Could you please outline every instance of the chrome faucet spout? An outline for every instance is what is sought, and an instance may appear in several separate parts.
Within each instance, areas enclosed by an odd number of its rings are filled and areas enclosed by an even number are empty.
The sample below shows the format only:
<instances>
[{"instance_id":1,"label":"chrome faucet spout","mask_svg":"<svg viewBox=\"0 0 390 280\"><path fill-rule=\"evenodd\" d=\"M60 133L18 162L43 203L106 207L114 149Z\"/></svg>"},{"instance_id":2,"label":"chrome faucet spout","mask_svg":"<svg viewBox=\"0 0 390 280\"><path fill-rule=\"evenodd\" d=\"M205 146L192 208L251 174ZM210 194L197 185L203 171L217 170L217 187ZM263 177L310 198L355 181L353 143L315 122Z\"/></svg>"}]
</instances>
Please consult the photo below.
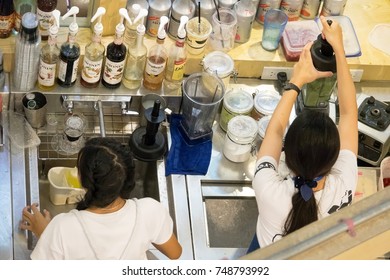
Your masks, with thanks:
<instances>
[{"instance_id":1,"label":"chrome faucet spout","mask_svg":"<svg viewBox=\"0 0 390 280\"><path fill-rule=\"evenodd\" d=\"M98 109L99 115L99 123L101 136L104 137L106 136L106 133L104 121L104 117L102 101L100 100L99 100L95 102L95 106L94 106L97 111Z\"/></svg>"}]
</instances>

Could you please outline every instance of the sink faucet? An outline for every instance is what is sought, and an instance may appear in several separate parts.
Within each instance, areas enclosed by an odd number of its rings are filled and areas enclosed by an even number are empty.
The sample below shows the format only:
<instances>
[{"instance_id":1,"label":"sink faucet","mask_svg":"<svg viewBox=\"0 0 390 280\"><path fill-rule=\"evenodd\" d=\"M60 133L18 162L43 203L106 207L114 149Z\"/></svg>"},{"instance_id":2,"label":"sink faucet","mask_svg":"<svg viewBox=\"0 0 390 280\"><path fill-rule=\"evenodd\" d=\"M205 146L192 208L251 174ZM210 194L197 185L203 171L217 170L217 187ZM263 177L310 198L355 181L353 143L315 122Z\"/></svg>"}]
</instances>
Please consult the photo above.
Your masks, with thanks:
<instances>
[{"instance_id":1,"label":"sink faucet","mask_svg":"<svg viewBox=\"0 0 390 280\"><path fill-rule=\"evenodd\" d=\"M139 115L139 112L130 110L127 109L127 105L126 102L122 101L121 103L121 107L122 115L126 115L137 116Z\"/></svg>"},{"instance_id":2,"label":"sink faucet","mask_svg":"<svg viewBox=\"0 0 390 280\"><path fill-rule=\"evenodd\" d=\"M95 110L98 110L99 114L99 123L101 136L104 137L106 136L106 133L104 121L103 107L102 102L103 101L99 100L95 102L94 106Z\"/></svg>"}]
</instances>

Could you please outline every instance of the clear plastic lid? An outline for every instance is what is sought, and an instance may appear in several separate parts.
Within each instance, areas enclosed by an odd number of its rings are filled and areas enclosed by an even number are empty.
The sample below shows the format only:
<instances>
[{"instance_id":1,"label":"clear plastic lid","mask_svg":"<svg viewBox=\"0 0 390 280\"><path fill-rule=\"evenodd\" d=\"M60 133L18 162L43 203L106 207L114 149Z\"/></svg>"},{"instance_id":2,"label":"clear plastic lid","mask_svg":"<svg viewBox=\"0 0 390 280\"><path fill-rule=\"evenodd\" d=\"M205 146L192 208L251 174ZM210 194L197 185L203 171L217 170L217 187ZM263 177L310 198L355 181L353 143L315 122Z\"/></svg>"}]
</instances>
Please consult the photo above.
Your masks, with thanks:
<instances>
[{"instance_id":1,"label":"clear plastic lid","mask_svg":"<svg viewBox=\"0 0 390 280\"><path fill-rule=\"evenodd\" d=\"M221 78L227 77L228 76L232 74L234 70L234 62L232 58L227 54L223 52L219 51L214 51L208 54L207 54L203 60L203 67L206 71L210 72L215 73Z\"/></svg>"},{"instance_id":2,"label":"clear plastic lid","mask_svg":"<svg viewBox=\"0 0 390 280\"><path fill-rule=\"evenodd\" d=\"M274 111L278 103L281 98L277 91L265 89L264 90L260 90L256 95L254 99L254 106L256 110L260 113L264 115L271 115Z\"/></svg>"},{"instance_id":3,"label":"clear plastic lid","mask_svg":"<svg viewBox=\"0 0 390 280\"><path fill-rule=\"evenodd\" d=\"M258 126L256 120L255 120L251 117L244 115L240 115L233 117L228 123L228 129L227 133L231 139L233 141L240 144L247 144L251 143L254 139L258 131Z\"/></svg>"},{"instance_id":4,"label":"clear plastic lid","mask_svg":"<svg viewBox=\"0 0 390 280\"><path fill-rule=\"evenodd\" d=\"M227 110L234 113L243 114L251 111L253 107L254 103L252 95L244 90L240 89L232 89L225 94L224 99L224 105Z\"/></svg>"}]
</instances>

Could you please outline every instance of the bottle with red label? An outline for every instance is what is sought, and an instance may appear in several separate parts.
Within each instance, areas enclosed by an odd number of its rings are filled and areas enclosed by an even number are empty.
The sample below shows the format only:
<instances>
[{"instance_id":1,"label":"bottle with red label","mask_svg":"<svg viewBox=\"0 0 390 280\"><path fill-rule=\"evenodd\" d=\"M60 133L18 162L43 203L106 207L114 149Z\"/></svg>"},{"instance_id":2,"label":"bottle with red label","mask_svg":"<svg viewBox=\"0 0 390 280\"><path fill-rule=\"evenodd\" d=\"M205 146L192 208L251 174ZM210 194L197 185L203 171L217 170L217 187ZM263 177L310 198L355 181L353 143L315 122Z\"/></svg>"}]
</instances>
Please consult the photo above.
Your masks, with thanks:
<instances>
[{"instance_id":1,"label":"bottle with red label","mask_svg":"<svg viewBox=\"0 0 390 280\"><path fill-rule=\"evenodd\" d=\"M3 0L1 1L0 2L0 38L5 38L9 37L11 33L14 26L14 7L13 0Z\"/></svg>"},{"instance_id":2,"label":"bottle with red label","mask_svg":"<svg viewBox=\"0 0 390 280\"><path fill-rule=\"evenodd\" d=\"M57 0L38 0L37 3L37 14L39 22L39 31L41 35L41 39L43 40L47 40L49 36L49 30L52 25L52 14L53 10L55 10L57 6Z\"/></svg>"},{"instance_id":3,"label":"bottle with red label","mask_svg":"<svg viewBox=\"0 0 390 280\"><path fill-rule=\"evenodd\" d=\"M286 14L288 17L288 21L296 21L299 19L304 0L282 0L280 6L280 10L281 10L286 13Z\"/></svg>"}]
</instances>

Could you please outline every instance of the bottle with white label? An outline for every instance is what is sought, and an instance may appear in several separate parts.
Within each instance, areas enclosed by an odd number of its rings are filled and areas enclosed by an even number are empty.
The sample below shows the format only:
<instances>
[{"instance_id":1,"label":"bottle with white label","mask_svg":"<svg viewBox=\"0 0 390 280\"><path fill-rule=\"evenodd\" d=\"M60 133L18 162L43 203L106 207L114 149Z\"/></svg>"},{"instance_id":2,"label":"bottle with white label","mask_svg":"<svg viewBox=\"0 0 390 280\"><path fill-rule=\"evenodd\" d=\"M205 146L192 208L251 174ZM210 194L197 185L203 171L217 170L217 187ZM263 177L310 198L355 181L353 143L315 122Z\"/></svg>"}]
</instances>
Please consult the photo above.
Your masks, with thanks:
<instances>
[{"instance_id":1,"label":"bottle with white label","mask_svg":"<svg viewBox=\"0 0 390 280\"><path fill-rule=\"evenodd\" d=\"M57 9L52 12L54 20L52 25L50 28L50 35L47 44L42 47L40 55L40 60L38 76L38 87L42 90L48 91L53 89L56 85L55 81L57 73L57 66L59 59L60 53L60 49L57 44L57 37L60 24L59 23L60 12Z\"/></svg>"},{"instance_id":2,"label":"bottle with white label","mask_svg":"<svg viewBox=\"0 0 390 280\"><path fill-rule=\"evenodd\" d=\"M175 44L170 50L166 66L164 85L170 90L174 90L179 88L183 79L184 73L184 69L187 58L184 43L186 36L185 26L188 21L188 16L181 16L179 28L177 33L178 38L175 43Z\"/></svg>"},{"instance_id":3,"label":"bottle with white label","mask_svg":"<svg viewBox=\"0 0 390 280\"><path fill-rule=\"evenodd\" d=\"M144 73L143 86L150 90L158 90L161 88L164 77L165 68L166 64L167 56L167 52L164 43L166 37L165 26L168 22L168 18L165 16L160 17L160 24L156 41L156 44L152 46L149 51Z\"/></svg>"},{"instance_id":4,"label":"bottle with white label","mask_svg":"<svg viewBox=\"0 0 390 280\"><path fill-rule=\"evenodd\" d=\"M81 78L80 82L82 86L89 88L97 87L99 83L101 78L101 74L103 66L103 61L105 52L105 48L101 41L103 30L103 26L101 22L102 16L106 13L106 9L103 7L99 7L94 15L91 20L92 23L98 18L98 22L94 25L94 33L91 41L85 48L85 54L83 64L83 68L81 72Z\"/></svg>"},{"instance_id":5,"label":"bottle with white label","mask_svg":"<svg viewBox=\"0 0 390 280\"><path fill-rule=\"evenodd\" d=\"M286 13L288 17L288 21L296 21L299 19L301 10L303 5L304 0L282 0L280 6L280 10L281 10Z\"/></svg>"},{"instance_id":6,"label":"bottle with white label","mask_svg":"<svg viewBox=\"0 0 390 280\"><path fill-rule=\"evenodd\" d=\"M110 43L107 47L105 67L104 67L102 83L106 88L114 89L119 87L121 83L124 71L126 54L127 49L123 41L123 35L125 31L124 19L126 19L131 25L131 21L125 8L121 8L119 11L121 18L120 22L116 25L116 32L114 41Z\"/></svg>"},{"instance_id":7,"label":"bottle with white label","mask_svg":"<svg viewBox=\"0 0 390 280\"><path fill-rule=\"evenodd\" d=\"M52 11L56 9L57 5L57 0L38 0L37 3L37 15L39 22L39 31L41 35L41 39L43 40L47 40L49 36L49 31L51 24L50 22L52 17Z\"/></svg>"},{"instance_id":8,"label":"bottle with white label","mask_svg":"<svg viewBox=\"0 0 390 280\"><path fill-rule=\"evenodd\" d=\"M64 21L69 16L73 15L73 22L69 26L68 40L61 45L60 52L60 59L58 73L57 82L60 86L65 87L70 87L74 85L76 81L77 77L78 66L80 54L80 45L76 42L76 38L78 31L78 25L76 21L76 16L80 10L77 6L73 6L62 18Z\"/></svg>"}]
</instances>

